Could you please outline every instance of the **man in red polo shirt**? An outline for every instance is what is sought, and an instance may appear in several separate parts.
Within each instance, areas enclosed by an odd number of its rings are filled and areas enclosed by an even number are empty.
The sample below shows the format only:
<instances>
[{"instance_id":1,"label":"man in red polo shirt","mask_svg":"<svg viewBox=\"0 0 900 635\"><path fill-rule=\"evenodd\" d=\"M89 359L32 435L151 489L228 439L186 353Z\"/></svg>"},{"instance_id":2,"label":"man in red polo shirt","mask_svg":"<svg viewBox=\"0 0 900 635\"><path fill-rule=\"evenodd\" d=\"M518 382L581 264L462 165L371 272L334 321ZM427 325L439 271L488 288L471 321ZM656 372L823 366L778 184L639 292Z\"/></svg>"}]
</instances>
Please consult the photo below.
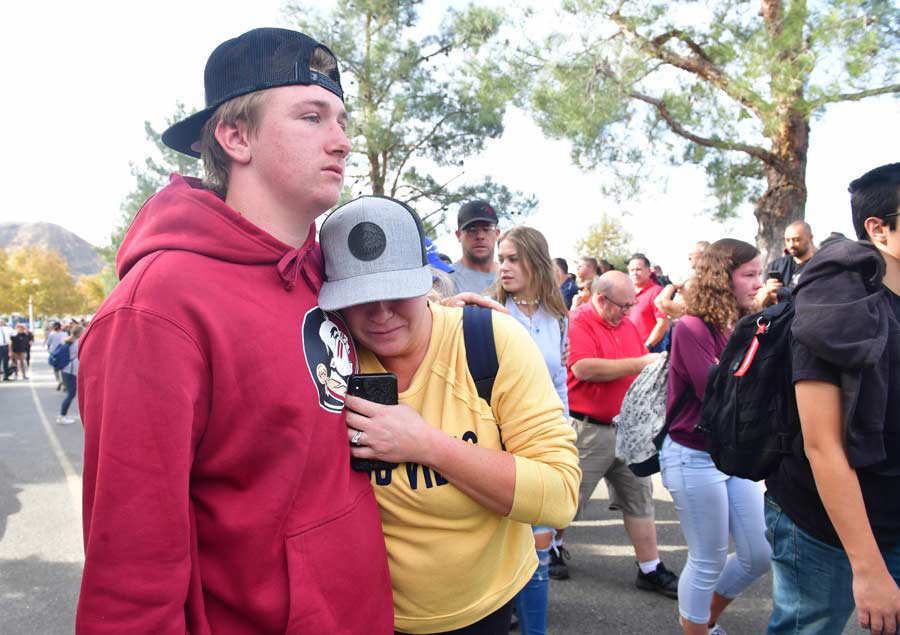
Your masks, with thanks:
<instances>
[{"instance_id":1,"label":"man in red polo shirt","mask_svg":"<svg viewBox=\"0 0 900 635\"><path fill-rule=\"evenodd\" d=\"M649 259L643 253L635 253L631 258L628 264L628 272L636 291L636 298L633 310L629 312L628 318L634 325L647 349L656 352L662 350L660 346L669 327L669 321L665 313L656 307L655 302L656 297L662 291L662 287L651 279L651 271Z\"/></svg>"},{"instance_id":2,"label":"man in red polo shirt","mask_svg":"<svg viewBox=\"0 0 900 635\"><path fill-rule=\"evenodd\" d=\"M629 278L621 272L611 271L593 279L591 301L570 313L568 373L567 382L571 422L577 433L577 444L583 476L580 487L577 519L581 518L589 500L601 478L605 478L610 491L610 508L622 510L626 531L634 547L639 569L636 584L640 589L655 591L673 598L677 597L677 576L668 570L659 559L656 539L655 516L650 477L636 477L626 465L615 457L615 430L610 423L620 410L625 393L639 372L648 364L659 357L659 353L648 353L635 326L625 317L635 302L635 290ZM568 557L559 531L551 550L551 577L559 578L569 577L564 559Z\"/></svg>"}]
</instances>

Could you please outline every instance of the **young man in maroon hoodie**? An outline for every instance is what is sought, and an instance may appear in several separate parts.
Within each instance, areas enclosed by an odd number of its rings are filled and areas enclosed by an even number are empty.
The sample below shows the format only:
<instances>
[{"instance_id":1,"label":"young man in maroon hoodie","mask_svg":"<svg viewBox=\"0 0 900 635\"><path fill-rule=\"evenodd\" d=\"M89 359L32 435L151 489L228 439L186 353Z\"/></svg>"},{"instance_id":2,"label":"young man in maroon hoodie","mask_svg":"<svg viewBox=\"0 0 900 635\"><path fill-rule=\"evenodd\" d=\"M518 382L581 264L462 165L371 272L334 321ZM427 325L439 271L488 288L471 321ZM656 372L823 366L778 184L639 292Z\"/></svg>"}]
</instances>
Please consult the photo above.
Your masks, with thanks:
<instances>
[{"instance_id":1,"label":"young man in maroon hoodie","mask_svg":"<svg viewBox=\"0 0 900 635\"><path fill-rule=\"evenodd\" d=\"M117 255L120 283L100 309L81 341L78 398L85 429L84 502L85 565L76 623L76 633L231 634L270 633L341 633L380 634L393 632L391 587L379 517L368 474L350 471L346 428L341 415L347 376L357 368L356 352L343 321L316 307L323 269L313 221L338 200L349 143L337 61L328 49L301 33L280 29L257 29L222 44L211 54L205 73L207 108L172 126L162 137L167 146L204 160L205 181L176 176L139 211ZM244 345L247 324L260 325L263 334L250 349Z\"/></svg>"}]
</instances>

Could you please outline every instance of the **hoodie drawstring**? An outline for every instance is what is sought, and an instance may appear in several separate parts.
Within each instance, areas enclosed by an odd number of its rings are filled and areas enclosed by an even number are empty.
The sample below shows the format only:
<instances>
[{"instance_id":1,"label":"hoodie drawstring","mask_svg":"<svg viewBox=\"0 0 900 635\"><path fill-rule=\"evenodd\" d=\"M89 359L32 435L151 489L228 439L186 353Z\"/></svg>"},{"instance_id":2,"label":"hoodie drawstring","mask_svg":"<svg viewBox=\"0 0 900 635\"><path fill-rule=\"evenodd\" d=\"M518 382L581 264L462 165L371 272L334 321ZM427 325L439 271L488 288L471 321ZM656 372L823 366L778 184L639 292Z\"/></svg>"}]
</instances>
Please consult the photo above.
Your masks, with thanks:
<instances>
[{"instance_id":1,"label":"hoodie drawstring","mask_svg":"<svg viewBox=\"0 0 900 635\"><path fill-rule=\"evenodd\" d=\"M323 280L322 269L322 260L314 242L286 252L279 262L277 267L279 275L286 291L292 291L296 285L298 279L301 275L308 286L314 293L318 293L322 285Z\"/></svg>"}]
</instances>

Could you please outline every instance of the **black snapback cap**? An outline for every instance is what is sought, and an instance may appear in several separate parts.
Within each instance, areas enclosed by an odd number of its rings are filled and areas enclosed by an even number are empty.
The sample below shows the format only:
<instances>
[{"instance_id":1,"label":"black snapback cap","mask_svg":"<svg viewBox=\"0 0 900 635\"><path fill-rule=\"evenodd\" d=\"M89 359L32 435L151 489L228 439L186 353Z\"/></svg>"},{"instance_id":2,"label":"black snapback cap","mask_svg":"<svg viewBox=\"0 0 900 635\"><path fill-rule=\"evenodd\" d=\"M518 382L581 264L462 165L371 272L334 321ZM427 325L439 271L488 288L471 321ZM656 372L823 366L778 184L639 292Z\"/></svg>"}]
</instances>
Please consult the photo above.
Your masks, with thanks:
<instances>
[{"instance_id":1,"label":"black snapback cap","mask_svg":"<svg viewBox=\"0 0 900 635\"><path fill-rule=\"evenodd\" d=\"M233 98L268 88L289 85L319 85L344 100L336 58L328 48L303 33L282 28L261 28L252 30L219 45L208 58L204 74L206 108L174 124L163 133L162 140L168 147L196 158L200 157L198 144L203 127L218 107ZM319 49L335 60L335 66L327 75L310 69L310 57Z\"/></svg>"},{"instance_id":2,"label":"black snapback cap","mask_svg":"<svg viewBox=\"0 0 900 635\"><path fill-rule=\"evenodd\" d=\"M460 208L458 215L458 230L461 230L474 222L481 221L491 223L496 225L499 224L497 215L493 207L486 201L477 199L466 203Z\"/></svg>"}]
</instances>

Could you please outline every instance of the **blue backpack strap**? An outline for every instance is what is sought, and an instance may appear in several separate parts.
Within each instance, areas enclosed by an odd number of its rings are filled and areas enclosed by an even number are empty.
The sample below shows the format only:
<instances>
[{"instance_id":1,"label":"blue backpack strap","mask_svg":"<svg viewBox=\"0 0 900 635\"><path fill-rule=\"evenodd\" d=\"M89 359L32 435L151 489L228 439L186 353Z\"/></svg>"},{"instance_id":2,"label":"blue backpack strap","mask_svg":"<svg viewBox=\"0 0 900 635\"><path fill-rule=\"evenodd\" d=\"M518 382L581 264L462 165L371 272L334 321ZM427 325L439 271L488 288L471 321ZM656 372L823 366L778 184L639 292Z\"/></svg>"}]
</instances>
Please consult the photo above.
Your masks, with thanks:
<instances>
[{"instance_id":1,"label":"blue backpack strap","mask_svg":"<svg viewBox=\"0 0 900 635\"><path fill-rule=\"evenodd\" d=\"M493 385L499 368L492 324L492 310L484 307L469 305L465 305L463 312L463 332L467 358L468 370L475 384L479 396L490 405Z\"/></svg>"}]
</instances>

